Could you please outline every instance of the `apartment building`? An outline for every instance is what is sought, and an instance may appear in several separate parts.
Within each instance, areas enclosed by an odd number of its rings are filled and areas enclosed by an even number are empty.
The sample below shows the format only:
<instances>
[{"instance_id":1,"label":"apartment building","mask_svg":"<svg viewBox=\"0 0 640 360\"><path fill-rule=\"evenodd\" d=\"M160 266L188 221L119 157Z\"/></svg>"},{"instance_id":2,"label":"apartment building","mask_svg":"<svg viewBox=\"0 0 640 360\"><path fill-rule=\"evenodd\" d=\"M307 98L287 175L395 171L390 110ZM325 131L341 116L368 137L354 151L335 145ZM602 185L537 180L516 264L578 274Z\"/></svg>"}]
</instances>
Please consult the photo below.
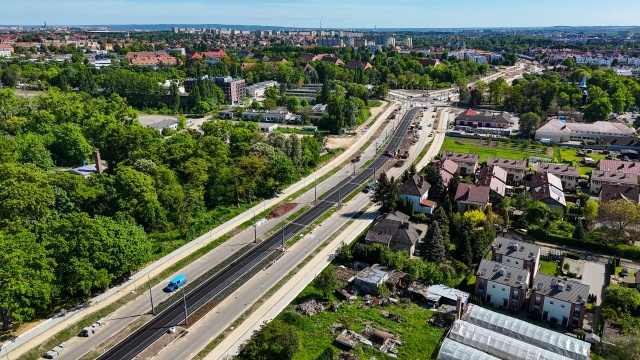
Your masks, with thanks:
<instances>
[{"instance_id":1,"label":"apartment building","mask_svg":"<svg viewBox=\"0 0 640 360\"><path fill-rule=\"evenodd\" d=\"M552 174L559 178L561 182L563 189L568 190L574 190L576 187L579 174L579 168L577 167L558 164L546 163L542 162L538 163L537 170L539 172L547 172Z\"/></svg>"},{"instance_id":2,"label":"apartment building","mask_svg":"<svg viewBox=\"0 0 640 360\"><path fill-rule=\"evenodd\" d=\"M475 294L484 300L484 304L491 304L499 308L515 311L522 309L527 298L527 293L530 281L530 274L528 270L485 259L482 259L480 263L476 276Z\"/></svg>"},{"instance_id":3,"label":"apartment building","mask_svg":"<svg viewBox=\"0 0 640 360\"><path fill-rule=\"evenodd\" d=\"M566 280L540 273L535 276L529 306L529 311L539 315L541 319L552 322L554 321L563 326L582 327L586 310L586 304L589 293L590 287L575 280L570 279Z\"/></svg>"},{"instance_id":4,"label":"apartment building","mask_svg":"<svg viewBox=\"0 0 640 360\"><path fill-rule=\"evenodd\" d=\"M638 176L633 174L629 174L622 172L615 171L611 171L593 170L591 173L591 182L590 191L595 194L599 193L599 192L603 184L617 185L638 186Z\"/></svg>"},{"instance_id":5,"label":"apartment building","mask_svg":"<svg viewBox=\"0 0 640 360\"><path fill-rule=\"evenodd\" d=\"M522 160L510 159L495 157L489 157L487 161L487 166L492 165L496 165L507 171L507 184L518 184L522 183L524 175L527 165L527 160Z\"/></svg>"},{"instance_id":6,"label":"apartment building","mask_svg":"<svg viewBox=\"0 0 640 360\"><path fill-rule=\"evenodd\" d=\"M461 175L470 174L474 174L478 166L478 162L479 156L476 154L462 153L446 151L442 155L442 159L446 160L450 160L458 164L458 170Z\"/></svg>"},{"instance_id":7,"label":"apartment building","mask_svg":"<svg viewBox=\"0 0 640 360\"><path fill-rule=\"evenodd\" d=\"M492 256L491 260L497 262L507 265L518 267L528 270L530 273L530 281L532 282L538 270L540 259L541 251L539 246L531 243L501 237L497 237L492 244Z\"/></svg>"}]
</instances>

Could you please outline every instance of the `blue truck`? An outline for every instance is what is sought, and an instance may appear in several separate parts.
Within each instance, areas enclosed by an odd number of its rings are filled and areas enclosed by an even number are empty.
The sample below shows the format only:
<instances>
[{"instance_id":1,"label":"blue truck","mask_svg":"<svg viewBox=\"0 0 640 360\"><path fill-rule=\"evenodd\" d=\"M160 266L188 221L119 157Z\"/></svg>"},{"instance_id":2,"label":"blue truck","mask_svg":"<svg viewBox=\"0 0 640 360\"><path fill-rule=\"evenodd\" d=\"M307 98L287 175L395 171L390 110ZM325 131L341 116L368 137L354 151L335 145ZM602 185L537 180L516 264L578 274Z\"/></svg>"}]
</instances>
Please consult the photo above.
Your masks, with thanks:
<instances>
[{"instance_id":1,"label":"blue truck","mask_svg":"<svg viewBox=\"0 0 640 360\"><path fill-rule=\"evenodd\" d=\"M187 279L185 275L181 274L179 274L179 275L172 279L169 283L165 289L166 291L171 292L175 290L176 290L187 282Z\"/></svg>"}]
</instances>

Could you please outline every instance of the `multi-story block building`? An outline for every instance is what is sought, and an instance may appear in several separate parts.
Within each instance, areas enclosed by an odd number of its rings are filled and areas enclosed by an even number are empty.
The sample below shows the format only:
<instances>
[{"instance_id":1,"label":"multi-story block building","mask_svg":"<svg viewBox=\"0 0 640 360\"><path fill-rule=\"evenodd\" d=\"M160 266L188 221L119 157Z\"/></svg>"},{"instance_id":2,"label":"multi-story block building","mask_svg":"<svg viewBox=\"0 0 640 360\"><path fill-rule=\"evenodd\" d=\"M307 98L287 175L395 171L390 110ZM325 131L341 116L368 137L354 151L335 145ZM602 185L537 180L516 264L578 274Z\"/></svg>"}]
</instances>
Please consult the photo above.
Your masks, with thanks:
<instances>
[{"instance_id":1,"label":"multi-story block building","mask_svg":"<svg viewBox=\"0 0 640 360\"><path fill-rule=\"evenodd\" d=\"M215 84L221 88L225 95L225 99L228 103L233 104L239 104L246 95L246 83L244 79L236 79L229 76L224 77L215 77Z\"/></svg>"},{"instance_id":2,"label":"multi-story block building","mask_svg":"<svg viewBox=\"0 0 640 360\"><path fill-rule=\"evenodd\" d=\"M590 191L595 194L599 193L600 189L604 184L615 185L619 185L638 186L638 176L633 174L629 174L622 172L615 171L611 171L593 170L591 173L591 182Z\"/></svg>"},{"instance_id":3,"label":"multi-story block building","mask_svg":"<svg viewBox=\"0 0 640 360\"><path fill-rule=\"evenodd\" d=\"M529 271L520 267L516 267L484 259L480 263L476 276L475 294L481 298L485 304L492 304L499 308L515 311L522 309L526 300L530 281L530 276Z\"/></svg>"},{"instance_id":4,"label":"multi-story block building","mask_svg":"<svg viewBox=\"0 0 640 360\"><path fill-rule=\"evenodd\" d=\"M525 242L519 242L515 240L502 237L497 237L492 245L492 256L491 260L497 262L507 265L518 267L528 270L530 273L530 281L532 281L537 273L541 254L540 247L534 244Z\"/></svg>"},{"instance_id":5,"label":"multi-story block building","mask_svg":"<svg viewBox=\"0 0 640 360\"><path fill-rule=\"evenodd\" d=\"M487 161L487 165L496 165L506 170L507 174L507 184L520 184L523 180L524 175L527 165L527 161L525 160L508 159L495 157L489 157Z\"/></svg>"},{"instance_id":6,"label":"multi-story block building","mask_svg":"<svg viewBox=\"0 0 640 360\"><path fill-rule=\"evenodd\" d=\"M586 303L589 293L590 287L575 280L566 280L540 273L535 276L529 306L529 311L539 315L543 320L554 321L563 326L582 327L586 308Z\"/></svg>"},{"instance_id":7,"label":"multi-story block building","mask_svg":"<svg viewBox=\"0 0 640 360\"><path fill-rule=\"evenodd\" d=\"M577 179L579 175L579 168L577 167L558 164L546 163L542 162L538 163L537 170L539 172L547 172L553 174L560 179L563 189L568 190L574 190L577 183Z\"/></svg>"}]
</instances>

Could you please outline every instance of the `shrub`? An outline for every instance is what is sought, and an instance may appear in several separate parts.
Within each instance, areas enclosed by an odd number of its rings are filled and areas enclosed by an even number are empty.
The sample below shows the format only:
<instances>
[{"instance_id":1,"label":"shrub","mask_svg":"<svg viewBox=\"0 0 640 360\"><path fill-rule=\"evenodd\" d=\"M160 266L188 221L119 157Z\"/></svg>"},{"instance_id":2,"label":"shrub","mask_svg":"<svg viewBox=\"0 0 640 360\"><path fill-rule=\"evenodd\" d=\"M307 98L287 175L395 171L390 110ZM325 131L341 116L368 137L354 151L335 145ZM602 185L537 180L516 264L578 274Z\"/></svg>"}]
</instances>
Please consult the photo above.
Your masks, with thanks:
<instances>
[{"instance_id":1,"label":"shrub","mask_svg":"<svg viewBox=\"0 0 640 360\"><path fill-rule=\"evenodd\" d=\"M570 252L565 253L565 255L568 258L576 260L580 260L580 255L576 253Z\"/></svg>"}]
</instances>

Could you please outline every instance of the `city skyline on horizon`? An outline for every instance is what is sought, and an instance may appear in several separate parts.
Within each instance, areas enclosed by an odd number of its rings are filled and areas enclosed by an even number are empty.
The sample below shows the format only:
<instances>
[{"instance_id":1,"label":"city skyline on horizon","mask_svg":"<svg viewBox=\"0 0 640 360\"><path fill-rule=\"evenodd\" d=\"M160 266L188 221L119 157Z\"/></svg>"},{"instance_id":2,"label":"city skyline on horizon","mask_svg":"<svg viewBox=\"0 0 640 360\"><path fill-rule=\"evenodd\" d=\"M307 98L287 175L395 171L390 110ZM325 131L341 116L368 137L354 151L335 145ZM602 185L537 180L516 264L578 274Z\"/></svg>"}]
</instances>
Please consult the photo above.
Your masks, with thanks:
<instances>
[{"instance_id":1,"label":"city skyline on horizon","mask_svg":"<svg viewBox=\"0 0 640 360\"><path fill-rule=\"evenodd\" d=\"M472 0L430 0L424 1L404 0L391 4L378 0L341 2L333 0L312 0L306 3L301 3L290 0L246 0L241 4L228 0L222 0L216 4L207 3L202 0L190 0L180 3L163 0L111 0L103 1L59 0L53 1L27 0L19 3L6 4L0 18L0 23L9 26L36 26L46 23L51 26L165 25L230 24L245 26L308 28L318 28L321 21L326 29L353 28L361 29L386 28L425 29L460 28L527 28L569 26L634 26L635 14L640 13L640 2L628 4L626 0L611 0L603 16L602 3L595 0L570 0L560 3L549 0L540 0L534 4L522 1L495 0L490 5L478 3ZM122 8L129 8L123 15Z\"/></svg>"}]
</instances>

